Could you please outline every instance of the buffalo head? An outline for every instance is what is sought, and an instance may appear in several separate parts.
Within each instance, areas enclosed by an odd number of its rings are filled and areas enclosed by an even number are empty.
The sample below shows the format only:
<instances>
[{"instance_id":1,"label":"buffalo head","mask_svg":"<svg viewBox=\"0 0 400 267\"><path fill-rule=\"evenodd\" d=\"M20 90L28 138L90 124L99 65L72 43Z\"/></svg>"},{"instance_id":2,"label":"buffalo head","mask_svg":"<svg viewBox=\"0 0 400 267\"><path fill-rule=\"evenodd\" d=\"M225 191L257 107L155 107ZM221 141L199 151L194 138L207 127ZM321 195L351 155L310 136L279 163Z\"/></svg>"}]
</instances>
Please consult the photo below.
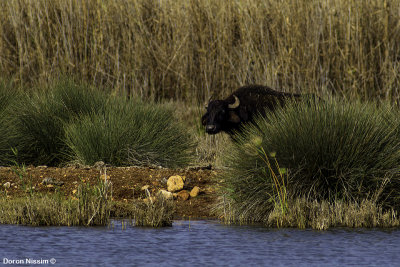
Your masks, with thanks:
<instances>
[{"instance_id":1,"label":"buffalo head","mask_svg":"<svg viewBox=\"0 0 400 267\"><path fill-rule=\"evenodd\" d=\"M275 91L267 86L257 85L246 86L240 87L224 100L218 100L210 101L208 105L206 114L202 118L202 123L205 127L206 132L209 134L216 134L222 131L226 132L234 139L235 134L242 131L244 125L254 122L255 116L260 115L264 117L267 116L268 110L272 112L278 107L283 107L288 99L301 100L301 95Z\"/></svg>"},{"instance_id":2,"label":"buffalo head","mask_svg":"<svg viewBox=\"0 0 400 267\"><path fill-rule=\"evenodd\" d=\"M241 120L236 111L240 105L240 101L238 97L232 94L232 100L228 98L227 100L214 100L209 102L207 108L207 112L202 117L202 123L205 127L206 132L209 134L216 134L222 131L229 131L235 129L240 124Z\"/></svg>"}]
</instances>

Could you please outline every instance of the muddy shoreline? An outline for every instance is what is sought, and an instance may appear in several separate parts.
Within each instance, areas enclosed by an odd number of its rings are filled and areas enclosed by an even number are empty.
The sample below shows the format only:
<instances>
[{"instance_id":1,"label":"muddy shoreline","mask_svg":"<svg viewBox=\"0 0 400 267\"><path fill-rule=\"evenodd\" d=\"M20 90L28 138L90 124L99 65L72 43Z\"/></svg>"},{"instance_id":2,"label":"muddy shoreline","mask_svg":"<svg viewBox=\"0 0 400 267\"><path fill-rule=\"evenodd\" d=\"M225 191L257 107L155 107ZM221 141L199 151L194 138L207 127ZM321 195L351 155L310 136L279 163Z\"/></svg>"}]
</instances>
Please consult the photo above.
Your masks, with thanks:
<instances>
[{"instance_id":1,"label":"muddy shoreline","mask_svg":"<svg viewBox=\"0 0 400 267\"><path fill-rule=\"evenodd\" d=\"M105 171L107 178L111 181L113 190L112 197L117 207L122 207L129 204L132 200L146 199L146 193L142 188L147 188L151 195L155 195L162 189L167 190L167 181L170 176L178 175L185 178L184 190L189 191L196 186L200 188L200 192L198 196L184 200L174 198L175 208L174 218L179 219L205 219L216 218L212 212L212 208L217 199L216 192L216 171L205 168L200 168L180 169L176 170L163 168L133 167L107 167ZM63 168L40 166L37 167L29 166L24 169L12 167L0 167L0 177L1 191L3 195L10 199L27 195L30 187L31 192L43 194L55 192L57 190L63 193L67 197L73 198L79 184L86 183L93 185L97 184L99 180L104 178L104 169L93 167L61 167ZM47 183L42 181L55 181L56 184ZM115 214L119 214L118 209Z\"/></svg>"}]
</instances>

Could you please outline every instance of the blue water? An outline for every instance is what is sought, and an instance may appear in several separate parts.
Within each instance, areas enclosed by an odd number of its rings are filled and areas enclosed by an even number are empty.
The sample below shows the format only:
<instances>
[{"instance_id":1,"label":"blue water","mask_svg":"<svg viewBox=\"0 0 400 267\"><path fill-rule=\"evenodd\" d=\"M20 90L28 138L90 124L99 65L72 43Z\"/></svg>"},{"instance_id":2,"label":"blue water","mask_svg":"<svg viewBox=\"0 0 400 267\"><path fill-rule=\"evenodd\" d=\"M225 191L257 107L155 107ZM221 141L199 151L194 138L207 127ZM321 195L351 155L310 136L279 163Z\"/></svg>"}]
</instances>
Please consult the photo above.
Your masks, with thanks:
<instances>
[{"instance_id":1,"label":"blue water","mask_svg":"<svg viewBox=\"0 0 400 267\"><path fill-rule=\"evenodd\" d=\"M214 221L174 221L172 227L156 229L148 228L123 227L121 221L113 221L113 226L105 227L33 227L9 225L0 225L0 260L3 265L18 266L17 263L26 263L26 259L35 260L45 266L325 266L400 266L400 229L390 231L361 229L339 229L324 231L285 229L270 229L252 226L226 226ZM55 260L55 264L50 263L50 259Z\"/></svg>"}]
</instances>

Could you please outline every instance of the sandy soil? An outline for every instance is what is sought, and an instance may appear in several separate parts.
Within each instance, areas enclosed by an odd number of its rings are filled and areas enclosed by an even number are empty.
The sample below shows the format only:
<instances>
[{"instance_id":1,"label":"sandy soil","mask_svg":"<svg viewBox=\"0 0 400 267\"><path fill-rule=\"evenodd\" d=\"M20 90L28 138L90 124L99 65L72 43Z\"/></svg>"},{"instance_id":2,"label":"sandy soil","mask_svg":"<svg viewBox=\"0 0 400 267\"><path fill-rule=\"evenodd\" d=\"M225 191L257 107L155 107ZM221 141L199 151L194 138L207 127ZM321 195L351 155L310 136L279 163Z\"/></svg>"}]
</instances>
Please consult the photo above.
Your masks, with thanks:
<instances>
[{"instance_id":1,"label":"sandy soil","mask_svg":"<svg viewBox=\"0 0 400 267\"><path fill-rule=\"evenodd\" d=\"M214 177L218 174L214 170L196 168L181 170L175 170L160 168L118 167L108 167L106 172L113 185L113 198L115 201L126 202L133 199L145 198L146 194L141 188L148 184L150 193L155 195L160 189L167 189L167 180L170 176L175 175L186 176L185 189L189 191L195 186L199 187L201 192L198 196L185 201L179 200L174 200L176 204L176 218L188 217L195 218L212 218L211 209L216 200L216 183ZM75 191L80 183L84 183L97 184L100 176L100 170L94 167L88 168L67 167L63 168L40 166L38 167L26 167L26 171L23 182L12 168L8 167L0 167L0 182L2 194L6 193L9 198L11 198L25 195L26 193L23 189L23 183L32 185L34 191L42 193L53 192L58 188L67 196L73 196ZM53 180L63 182L63 185L46 185L41 182L46 178L50 178ZM3 185L9 182L11 187L7 188Z\"/></svg>"}]
</instances>

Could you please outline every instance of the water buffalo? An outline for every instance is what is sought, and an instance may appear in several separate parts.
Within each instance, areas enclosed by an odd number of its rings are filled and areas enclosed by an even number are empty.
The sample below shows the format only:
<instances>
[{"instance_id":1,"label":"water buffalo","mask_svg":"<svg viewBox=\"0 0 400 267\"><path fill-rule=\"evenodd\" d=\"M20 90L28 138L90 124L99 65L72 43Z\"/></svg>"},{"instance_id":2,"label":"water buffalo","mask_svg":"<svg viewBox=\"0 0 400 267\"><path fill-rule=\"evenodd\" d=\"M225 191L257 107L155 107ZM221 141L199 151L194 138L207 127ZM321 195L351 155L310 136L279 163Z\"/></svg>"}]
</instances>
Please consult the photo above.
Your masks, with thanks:
<instances>
[{"instance_id":1,"label":"water buffalo","mask_svg":"<svg viewBox=\"0 0 400 267\"><path fill-rule=\"evenodd\" d=\"M241 87L224 100L215 100L208 102L207 111L202 117L202 123L205 127L206 132L209 134L216 134L222 131L231 135L240 130L241 125L253 121L255 115L260 114L265 117L266 109L272 111L279 106L283 106L287 99L296 99L300 97L300 94L295 94L280 92L274 90L266 86L256 85L247 86Z\"/></svg>"}]
</instances>

